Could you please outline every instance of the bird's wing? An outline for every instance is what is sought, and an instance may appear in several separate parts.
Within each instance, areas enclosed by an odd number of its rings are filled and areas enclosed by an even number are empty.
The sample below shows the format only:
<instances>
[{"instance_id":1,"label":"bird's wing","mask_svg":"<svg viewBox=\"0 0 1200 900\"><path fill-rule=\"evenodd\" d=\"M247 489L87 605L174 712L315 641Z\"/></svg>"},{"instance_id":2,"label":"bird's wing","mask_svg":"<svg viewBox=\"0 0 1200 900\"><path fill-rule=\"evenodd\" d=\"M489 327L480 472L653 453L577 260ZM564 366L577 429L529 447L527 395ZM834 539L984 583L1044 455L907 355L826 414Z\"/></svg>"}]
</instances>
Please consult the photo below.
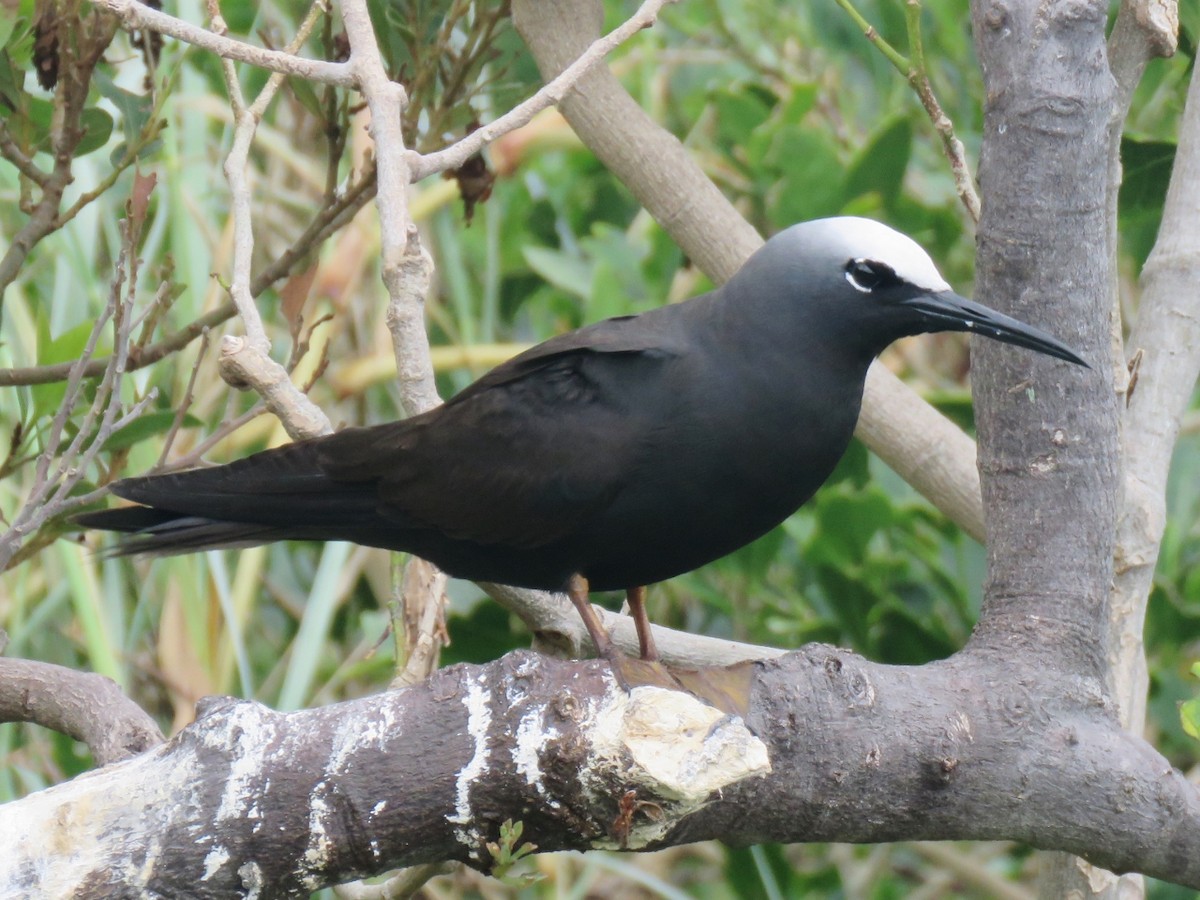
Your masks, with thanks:
<instances>
[{"instance_id":1,"label":"bird's wing","mask_svg":"<svg viewBox=\"0 0 1200 900\"><path fill-rule=\"evenodd\" d=\"M650 353L669 352L656 331L645 327L648 318L643 315L628 315L608 319L549 339L521 353L491 370L449 400L447 407L469 400L486 391L537 373L558 358L578 353L611 354L646 352Z\"/></svg>"},{"instance_id":2,"label":"bird's wing","mask_svg":"<svg viewBox=\"0 0 1200 900\"><path fill-rule=\"evenodd\" d=\"M452 539L527 549L548 545L571 535L623 490L640 448L644 445L656 405L655 375L672 354L659 347L600 346L570 341L515 361L490 374L442 407L407 423L368 429L349 429L320 441L320 467L335 481L374 479L378 514L404 528L433 529Z\"/></svg>"}]
</instances>

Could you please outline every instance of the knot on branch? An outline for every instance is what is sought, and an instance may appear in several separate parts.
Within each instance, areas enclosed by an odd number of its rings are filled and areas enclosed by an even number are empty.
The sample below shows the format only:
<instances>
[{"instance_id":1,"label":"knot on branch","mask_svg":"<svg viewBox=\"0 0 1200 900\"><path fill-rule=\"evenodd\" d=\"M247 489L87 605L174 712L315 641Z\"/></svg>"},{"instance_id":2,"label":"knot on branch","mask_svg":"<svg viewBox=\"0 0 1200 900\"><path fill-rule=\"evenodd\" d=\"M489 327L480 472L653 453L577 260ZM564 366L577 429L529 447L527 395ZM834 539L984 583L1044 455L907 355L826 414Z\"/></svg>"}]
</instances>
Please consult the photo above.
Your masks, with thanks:
<instances>
[{"instance_id":1,"label":"knot on branch","mask_svg":"<svg viewBox=\"0 0 1200 900\"><path fill-rule=\"evenodd\" d=\"M645 685L626 693L615 685L593 723L593 755L598 771L609 771L613 780L631 785L620 800L618 817L610 832L619 847L642 848L664 837L678 820L700 809L719 791L747 778L770 774L771 768L766 745L747 728L741 718L724 713L683 692ZM639 807L653 811L640 821L632 820L631 793L655 798L652 804L640 800Z\"/></svg>"}]
</instances>

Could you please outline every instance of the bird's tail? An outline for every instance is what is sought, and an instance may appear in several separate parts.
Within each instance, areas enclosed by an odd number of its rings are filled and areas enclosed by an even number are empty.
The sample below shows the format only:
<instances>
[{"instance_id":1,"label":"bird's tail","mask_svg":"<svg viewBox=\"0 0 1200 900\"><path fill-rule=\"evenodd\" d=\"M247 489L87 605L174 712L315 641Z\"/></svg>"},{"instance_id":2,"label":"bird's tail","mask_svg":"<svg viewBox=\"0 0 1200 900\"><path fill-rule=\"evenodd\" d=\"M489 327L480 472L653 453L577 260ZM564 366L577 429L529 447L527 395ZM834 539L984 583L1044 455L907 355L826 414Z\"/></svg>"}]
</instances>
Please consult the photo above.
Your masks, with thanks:
<instances>
[{"instance_id":1,"label":"bird's tail","mask_svg":"<svg viewBox=\"0 0 1200 900\"><path fill-rule=\"evenodd\" d=\"M373 497L362 486L331 479L322 468L317 442L301 442L254 455L228 465L170 474L123 479L110 487L117 496L142 505L79 514L72 521L84 527L120 532L127 535L112 552L115 556L148 553L167 555L209 549L250 546L291 538L337 539L344 535L349 538L375 514Z\"/></svg>"},{"instance_id":2,"label":"bird's tail","mask_svg":"<svg viewBox=\"0 0 1200 900\"><path fill-rule=\"evenodd\" d=\"M211 549L253 546L287 537L269 526L221 521L203 517L186 515L142 506L133 506L79 514L71 519L74 523L86 528L120 532L126 535L106 555L123 556L146 553L168 555Z\"/></svg>"}]
</instances>

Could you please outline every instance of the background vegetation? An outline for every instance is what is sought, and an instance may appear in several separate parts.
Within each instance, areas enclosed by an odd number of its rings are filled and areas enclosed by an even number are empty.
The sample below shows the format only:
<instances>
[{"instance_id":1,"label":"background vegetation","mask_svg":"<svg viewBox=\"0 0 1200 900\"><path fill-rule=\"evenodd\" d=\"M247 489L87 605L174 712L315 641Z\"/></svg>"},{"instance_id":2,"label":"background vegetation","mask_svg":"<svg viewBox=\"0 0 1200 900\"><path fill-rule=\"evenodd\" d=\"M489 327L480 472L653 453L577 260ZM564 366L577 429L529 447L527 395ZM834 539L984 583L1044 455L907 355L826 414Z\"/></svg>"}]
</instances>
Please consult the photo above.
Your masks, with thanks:
<instances>
[{"instance_id":1,"label":"background vegetation","mask_svg":"<svg viewBox=\"0 0 1200 900\"><path fill-rule=\"evenodd\" d=\"M837 5L687 0L620 52L611 63L643 106L676 134L764 234L815 216L850 213L882 218L925 244L956 288L971 293L973 234L932 126L906 82ZM297 544L152 561L108 560L58 521L33 536L0 581L0 624L9 636L7 652L107 674L174 730L187 722L200 695L230 692L288 710L377 691L392 677L396 654L380 599L390 593L391 563L385 553L340 545ZM158 175L140 244L139 295L147 301L163 283L171 301L142 324L147 342L182 328L227 301L221 275L229 270L228 193L219 171L231 138L230 112L216 58L166 42L154 59L118 33L93 79L64 208L107 187L35 248L3 293L0 367L17 369L75 360L106 300L121 238L118 226L137 171ZM469 210L450 179L413 186L413 210L438 265L428 321L444 397L526 344L584 323L681 299L708 286L660 229L551 112L491 148L491 196ZM650 611L663 624L787 648L816 639L851 647L876 660L915 664L946 656L965 641L977 614L983 551L856 443L829 486L778 530L726 560L653 589ZM429 884L428 896L628 897L1027 896L1036 858L1017 847L921 845L729 848L701 845L641 857L549 855L520 862L503 884L464 871ZM336 423L376 423L398 416L373 220L368 210L304 257L292 278L272 283L259 299L281 360L310 337L294 376ZM374 10L393 72L412 87L411 132L423 150L501 113L540 84L500 2L379 0ZM215 374L215 340L204 339L125 379L127 404L158 390L150 414L111 438L77 491L195 454L223 462L286 440L280 428ZM356 98L291 81L268 112L254 147L258 271L295 244L317 208L368 168ZM1197 691L1190 666L1200 653L1200 411L1194 409L1177 452L1168 525L1146 632L1153 680L1151 738L1180 768L1192 767L1198 747L1181 729L1178 705ZM1136 276L1155 235L1200 14L1187 4L1180 55L1151 63L1128 124L1121 220L1124 302L1137 306ZM9 136L31 156L47 149L52 98L33 75L44 55L32 2L0 7L0 108ZM974 160L981 126L981 90L964 3L927 0L920 13L933 88ZM65 393L60 382L1 389L0 512L11 522L36 480L34 461ZM24 726L0 725L0 803L88 769L87 751L63 736ZM970 425L967 353L958 336L907 341L889 351L885 361L946 412ZM491 659L530 640L520 625L469 583L451 582L450 644L442 662ZM294 4L226 1L221 8L231 30L279 47L295 32L302 10ZM6 251L28 222L30 185L0 160L0 250ZM856 9L906 53L904 3L864 0ZM310 53L337 56L337 24L316 30ZM203 22L200 6L184 1L173 12ZM608 2L611 25L630 12L626 4ZM263 73L243 69L247 91L263 82ZM1152 884L1150 897L1183 896L1174 888ZM87 9L63 2L64 16Z\"/></svg>"}]
</instances>

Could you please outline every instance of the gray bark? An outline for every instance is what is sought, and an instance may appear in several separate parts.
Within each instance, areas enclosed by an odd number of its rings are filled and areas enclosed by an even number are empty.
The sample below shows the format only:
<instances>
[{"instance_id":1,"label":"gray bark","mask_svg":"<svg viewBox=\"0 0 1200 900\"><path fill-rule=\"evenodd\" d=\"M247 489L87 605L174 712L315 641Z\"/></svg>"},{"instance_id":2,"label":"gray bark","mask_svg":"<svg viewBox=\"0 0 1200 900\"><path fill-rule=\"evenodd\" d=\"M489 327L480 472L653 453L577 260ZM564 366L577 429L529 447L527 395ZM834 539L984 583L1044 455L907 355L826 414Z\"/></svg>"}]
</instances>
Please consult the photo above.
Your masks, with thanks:
<instances>
[{"instance_id":1,"label":"gray bark","mask_svg":"<svg viewBox=\"0 0 1200 900\"><path fill-rule=\"evenodd\" d=\"M209 700L196 723L156 750L0 808L0 896L288 897L397 866L454 859L488 870L502 821L516 819L538 849L649 848L717 837L728 842L1009 838L1079 854L1115 872L1132 869L1200 888L1200 796L1147 745L1123 733L1095 680L1051 671L1021 673L996 656L971 649L947 661L917 668L880 666L833 647L817 645L740 670L752 679L745 724L681 693L641 687L627 695L600 662L562 662L522 651L482 667L454 666L411 688L319 709L280 715L249 701Z\"/></svg>"}]
</instances>

